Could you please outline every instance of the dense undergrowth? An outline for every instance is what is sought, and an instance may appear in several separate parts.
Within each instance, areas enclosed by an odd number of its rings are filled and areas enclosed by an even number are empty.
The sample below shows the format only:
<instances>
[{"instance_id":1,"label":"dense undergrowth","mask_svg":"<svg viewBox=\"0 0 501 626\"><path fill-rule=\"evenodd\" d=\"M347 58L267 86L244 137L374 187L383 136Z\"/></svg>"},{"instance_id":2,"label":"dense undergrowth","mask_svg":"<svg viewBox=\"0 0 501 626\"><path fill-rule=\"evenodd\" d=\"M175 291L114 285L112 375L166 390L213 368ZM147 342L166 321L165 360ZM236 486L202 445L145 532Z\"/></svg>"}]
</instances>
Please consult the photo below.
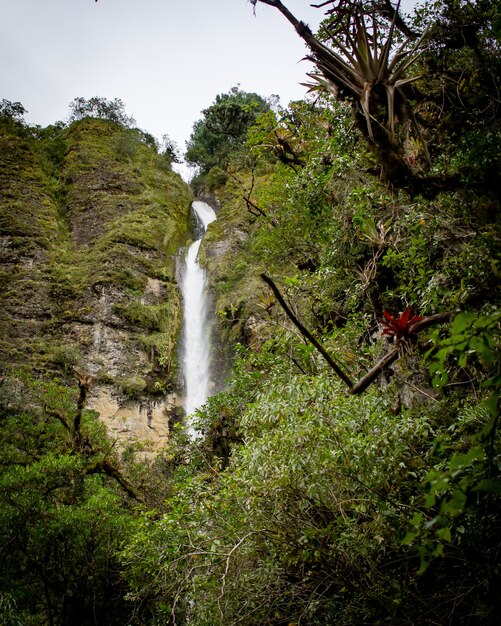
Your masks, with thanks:
<instances>
[{"instance_id":1,"label":"dense undergrowth","mask_svg":"<svg viewBox=\"0 0 501 626\"><path fill-rule=\"evenodd\" d=\"M220 332L227 342L241 344L225 391L211 398L196 420L201 439L189 443L181 433L171 449L173 492L160 519L146 515L121 555L135 601L153 606L152 624L495 624L499 607L499 436L497 429L499 395L498 224L499 196L491 176L497 180L499 123L493 85L498 80L494 23L476 31L476 46L447 44L444 23L460 31L472 8L438 2L422 18L433 23L431 38L414 71L425 76L414 84L412 95L420 137L412 125L396 130L391 146L408 171L405 180L382 160L390 149L374 132L372 139L351 98L339 103L317 93L308 100L264 111L225 163L199 159L198 186L215 194L221 205L218 221L210 227L202 248L213 288ZM376 372L362 394L355 384L396 347L399 351L391 365ZM351 383L346 386L305 335L304 328L319 341ZM413 335L412 323L438 315L436 323ZM475 2L475 17L493 18L492 7ZM218 102L204 113L209 121L221 110ZM264 273L283 300L261 279ZM191 142L200 141L200 124Z\"/></svg>"},{"instance_id":2,"label":"dense undergrowth","mask_svg":"<svg viewBox=\"0 0 501 626\"><path fill-rule=\"evenodd\" d=\"M3 581L2 616L6 623L89 624L298 625L496 625L500 608L500 444L498 428L500 376L499 249L499 3L433 2L411 25L418 30L431 23L428 43L412 69L417 77L408 96L416 123L397 127L390 142L375 131L368 136L367 120L355 98L341 94L342 103L323 92L284 108L258 100L259 116L247 116L248 99L238 89L216 100L192 135L191 156L200 167L196 192L214 195L220 206L218 218L210 227L201 250L211 278L219 335L235 355L224 391L214 395L193 419L200 436L191 440L181 426L176 428L167 451L150 466L122 458L123 483L89 470L110 451L93 415L84 423L89 448L79 448L58 420L39 414L37 447L30 429L14 445L2 493L24 494L24 485L43 485L40 500L6 498L4 529L35 511L40 516L29 544L19 536L9 539L24 554L23 566L8 562L16 584ZM72 569L65 574L65 610L55 607L62 566L75 557L88 565L85 585ZM50 553L51 570L39 566L47 546L40 538L47 528L58 530L56 554ZM394 358L375 372L361 393L355 385L390 353ZM308 337L316 340L351 383L345 384ZM368 104L373 123L385 124L378 98ZM234 133L213 141L219 115ZM54 409L75 417L76 396ZM398 168L393 170L381 160L391 147ZM46 596L35 603L25 600L31 588ZM26 457L35 449L50 472ZM52 406L45 390L38 390L38 405ZM375 2L376 17L385 23L384 3ZM101 595L106 588L117 602L106 607ZM95 516L103 520L98 536L90 531ZM132 503L128 484L142 501L137 509ZM343 8L357 12L359 3L342 2ZM78 620L78 603L86 607L85 619ZM64 486L49 481L65 475ZM132 319L134 308L120 310Z\"/></svg>"}]
</instances>

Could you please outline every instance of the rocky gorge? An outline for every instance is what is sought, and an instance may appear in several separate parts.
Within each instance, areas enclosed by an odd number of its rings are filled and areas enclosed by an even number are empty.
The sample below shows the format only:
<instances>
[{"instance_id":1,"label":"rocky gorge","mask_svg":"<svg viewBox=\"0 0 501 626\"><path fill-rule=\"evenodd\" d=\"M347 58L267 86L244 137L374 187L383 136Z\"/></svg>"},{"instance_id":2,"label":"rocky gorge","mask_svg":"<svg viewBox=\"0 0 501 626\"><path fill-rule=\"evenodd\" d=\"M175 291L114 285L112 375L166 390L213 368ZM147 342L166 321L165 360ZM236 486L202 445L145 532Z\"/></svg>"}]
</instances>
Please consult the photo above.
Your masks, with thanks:
<instances>
[{"instance_id":1,"label":"rocky gorge","mask_svg":"<svg viewBox=\"0 0 501 626\"><path fill-rule=\"evenodd\" d=\"M70 106L70 121L43 128L24 123L21 103L0 102L0 625L5 626L235 626L422 625L497 626L500 607L501 432L499 426L501 393L500 226L500 2L429 2L409 21L392 3L322 2L326 18L315 35L278 0L257 2L282 13L310 49L319 73L308 97L286 105L236 87L217 97L194 124L184 157L197 171L188 185L172 170L177 150L136 127L119 100L77 98ZM204 364L194 386L207 400L188 401L185 328L205 326L213 329L211 350L193 350L191 363ZM190 217L197 200L210 205L210 225L201 239ZM187 324L188 299L205 322Z\"/></svg>"},{"instance_id":2,"label":"rocky gorge","mask_svg":"<svg viewBox=\"0 0 501 626\"><path fill-rule=\"evenodd\" d=\"M0 273L2 286L0 315L1 337L0 357L5 385L19 368L28 368L36 376L54 375L67 382L83 371L90 377L88 407L98 412L112 436L125 443L139 443L153 449L164 446L170 426L180 415L177 344L181 321L180 298L175 276L175 252L190 237L188 215L193 194L141 131L127 129L108 120L85 118L64 128L52 127L34 133L13 122L0 123L2 208Z\"/></svg>"}]
</instances>

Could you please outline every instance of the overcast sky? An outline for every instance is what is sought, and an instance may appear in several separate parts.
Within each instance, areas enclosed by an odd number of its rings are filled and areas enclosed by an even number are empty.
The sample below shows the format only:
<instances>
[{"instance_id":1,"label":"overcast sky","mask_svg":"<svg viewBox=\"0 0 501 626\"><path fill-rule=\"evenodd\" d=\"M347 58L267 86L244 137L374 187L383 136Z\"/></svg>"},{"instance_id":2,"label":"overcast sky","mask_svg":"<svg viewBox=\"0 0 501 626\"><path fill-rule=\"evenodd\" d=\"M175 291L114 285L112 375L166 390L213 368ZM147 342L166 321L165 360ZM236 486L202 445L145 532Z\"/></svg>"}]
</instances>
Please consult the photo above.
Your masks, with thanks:
<instances>
[{"instance_id":1,"label":"overcast sky","mask_svg":"<svg viewBox=\"0 0 501 626\"><path fill-rule=\"evenodd\" d=\"M249 0L98 0L6 0L0 0L0 98L21 102L28 111L26 118L30 123L44 125L68 118L68 102L79 96L86 98L97 96L123 99L128 114L134 115L138 126L159 138L166 133L175 141L183 153L194 122L201 117L201 111L212 103L218 93L226 93L235 85L246 91L256 92L265 97L278 93L283 105L304 96L306 89L300 85L311 67L303 58L307 52L293 28L276 9L258 3L255 16ZM315 30L323 15L322 10L312 8L307 0L284 0L284 4L300 19L308 23Z\"/></svg>"}]
</instances>

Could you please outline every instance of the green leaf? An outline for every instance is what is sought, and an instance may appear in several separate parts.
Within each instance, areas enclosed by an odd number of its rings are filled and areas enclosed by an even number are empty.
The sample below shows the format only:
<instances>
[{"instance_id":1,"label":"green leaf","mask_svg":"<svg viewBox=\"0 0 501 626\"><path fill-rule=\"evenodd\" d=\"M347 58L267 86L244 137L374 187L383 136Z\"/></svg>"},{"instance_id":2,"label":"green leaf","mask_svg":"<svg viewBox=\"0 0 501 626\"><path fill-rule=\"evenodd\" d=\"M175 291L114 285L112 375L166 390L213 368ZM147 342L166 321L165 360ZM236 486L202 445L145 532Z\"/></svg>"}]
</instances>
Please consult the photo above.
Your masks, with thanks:
<instances>
[{"instance_id":1,"label":"green leaf","mask_svg":"<svg viewBox=\"0 0 501 626\"><path fill-rule=\"evenodd\" d=\"M451 530L449 526L445 526L445 527L438 529L437 529L436 533L439 538L444 541L448 543L450 543L452 540Z\"/></svg>"},{"instance_id":2,"label":"green leaf","mask_svg":"<svg viewBox=\"0 0 501 626\"><path fill-rule=\"evenodd\" d=\"M451 459L449 466L450 471L453 472L458 469L467 467L476 461L483 461L485 458L485 452L482 446L475 446L466 453L462 454L455 454Z\"/></svg>"},{"instance_id":3,"label":"green leaf","mask_svg":"<svg viewBox=\"0 0 501 626\"><path fill-rule=\"evenodd\" d=\"M449 516L455 517L462 512L466 503L467 498L466 494L460 489L454 489L449 499L442 501L440 509L441 509L441 512Z\"/></svg>"},{"instance_id":4,"label":"green leaf","mask_svg":"<svg viewBox=\"0 0 501 626\"><path fill-rule=\"evenodd\" d=\"M457 315L454 319L452 323L451 330L451 335L457 335L464 332L466 330L470 330L477 316L475 313L469 312L462 312Z\"/></svg>"},{"instance_id":5,"label":"green leaf","mask_svg":"<svg viewBox=\"0 0 501 626\"><path fill-rule=\"evenodd\" d=\"M501 479L482 479L471 491L477 492L481 491L484 492L500 494L501 492Z\"/></svg>"},{"instance_id":6,"label":"green leaf","mask_svg":"<svg viewBox=\"0 0 501 626\"><path fill-rule=\"evenodd\" d=\"M439 543L438 543L432 553L432 556L443 556L444 552L444 548L443 544Z\"/></svg>"},{"instance_id":7,"label":"green leaf","mask_svg":"<svg viewBox=\"0 0 501 626\"><path fill-rule=\"evenodd\" d=\"M414 540L417 536L417 533L414 531L408 531L404 537L401 541L402 546L403 545L410 545Z\"/></svg>"}]
</instances>

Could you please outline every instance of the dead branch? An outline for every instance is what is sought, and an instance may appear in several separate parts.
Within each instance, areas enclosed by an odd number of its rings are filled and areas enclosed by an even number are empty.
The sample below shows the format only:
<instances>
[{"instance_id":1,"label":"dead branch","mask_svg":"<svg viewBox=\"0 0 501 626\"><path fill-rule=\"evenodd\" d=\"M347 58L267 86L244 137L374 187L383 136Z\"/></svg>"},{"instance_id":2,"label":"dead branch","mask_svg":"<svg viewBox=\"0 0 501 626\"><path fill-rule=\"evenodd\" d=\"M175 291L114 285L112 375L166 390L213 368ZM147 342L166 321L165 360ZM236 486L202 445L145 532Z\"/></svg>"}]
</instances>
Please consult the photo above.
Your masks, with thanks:
<instances>
[{"instance_id":1,"label":"dead branch","mask_svg":"<svg viewBox=\"0 0 501 626\"><path fill-rule=\"evenodd\" d=\"M326 360L330 366L338 376L347 386L351 388L353 384L349 377L345 374L341 368L332 358L326 350L314 336L304 326L297 318L286 303L277 287L271 278L262 272L261 276L262 280L268 284L282 308L289 318L298 329L303 336L319 351Z\"/></svg>"},{"instance_id":2,"label":"dead branch","mask_svg":"<svg viewBox=\"0 0 501 626\"><path fill-rule=\"evenodd\" d=\"M251 201L249 197L243 196L243 198L246 204L248 212L257 217L260 215L266 218L268 217L265 211L264 211L258 206L253 202ZM274 225L278 225L275 222ZM272 222L274 221L273 219Z\"/></svg>"},{"instance_id":3,"label":"dead branch","mask_svg":"<svg viewBox=\"0 0 501 626\"><path fill-rule=\"evenodd\" d=\"M261 278L270 287L283 310L300 332L324 357L329 365L337 375L349 388L349 393L353 395L359 395L364 391L377 379L381 372L399 358L401 352L399 344L389 352L362 377L356 383L352 383L348 376L342 371L339 365L335 362L322 345L303 325L289 308L279 290L271 278L262 272ZM409 334L414 336L419 332L432 325L450 320L454 312L449 311L426 317L412 325L409 330Z\"/></svg>"},{"instance_id":4,"label":"dead branch","mask_svg":"<svg viewBox=\"0 0 501 626\"><path fill-rule=\"evenodd\" d=\"M350 389L350 393L353 395L359 395L369 386L373 383L383 370L396 360L399 356L399 348L396 347L386 355L358 381Z\"/></svg>"},{"instance_id":5,"label":"dead branch","mask_svg":"<svg viewBox=\"0 0 501 626\"><path fill-rule=\"evenodd\" d=\"M250 189L247 189L242 180L240 180L234 172L229 171L229 176L232 178L242 186L244 193L242 197L246 205L248 212L255 217L259 217L259 215L271 221L272 225L277 226L278 222L273 218L269 218L266 212L257 205L250 199L252 192L254 188L255 182L254 170L252 170L252 176L251 185Z\"/></svg>"},{"instance_id":6,"label":"dead branch","mask_svg":"<svg viewBox=\"0 0 501 626\"><path fill-rule=\"evenodd\" d=\"M426 317L412 325L409 330L410 334L416 334L428 327L442 322L450 321L455 311L447 311L447 312L435 314L430 316Z\"/></svg>"},{"instance_id":7,"label":"dead branch","mask_svg":"<svg viewBox=\"0 0 501 626\"><path fill-rule=\"evenodd\" d=\"M73 368L76 374L77 374L79 390L79 395L77 403L77 411L73 423L74 436L79 440L81 437L80 427L81 425L82 415L85 405L91 380L89 375L81 372L75 368Z\"/></svg>"},{"instance_id":8,"label":"dead branch","mask_svg":"<svg viewBox=\"0 0 501 626\"><path fill-rule=\"evenodd\" d=\"M244 535L233 547L226 556L226 561L225 570L222 577L221 588L220 595L218 599L218 603L220 612L221 620L225 619L224 618L224 614L221 607L221 600L224 598L226 585L226 579L228 574L230 563L231 558L233 554L242 544L247 538L253 535L257 534L263 531L256 530L258 531L251 531Z\"/></svg>"}]
</instances>

